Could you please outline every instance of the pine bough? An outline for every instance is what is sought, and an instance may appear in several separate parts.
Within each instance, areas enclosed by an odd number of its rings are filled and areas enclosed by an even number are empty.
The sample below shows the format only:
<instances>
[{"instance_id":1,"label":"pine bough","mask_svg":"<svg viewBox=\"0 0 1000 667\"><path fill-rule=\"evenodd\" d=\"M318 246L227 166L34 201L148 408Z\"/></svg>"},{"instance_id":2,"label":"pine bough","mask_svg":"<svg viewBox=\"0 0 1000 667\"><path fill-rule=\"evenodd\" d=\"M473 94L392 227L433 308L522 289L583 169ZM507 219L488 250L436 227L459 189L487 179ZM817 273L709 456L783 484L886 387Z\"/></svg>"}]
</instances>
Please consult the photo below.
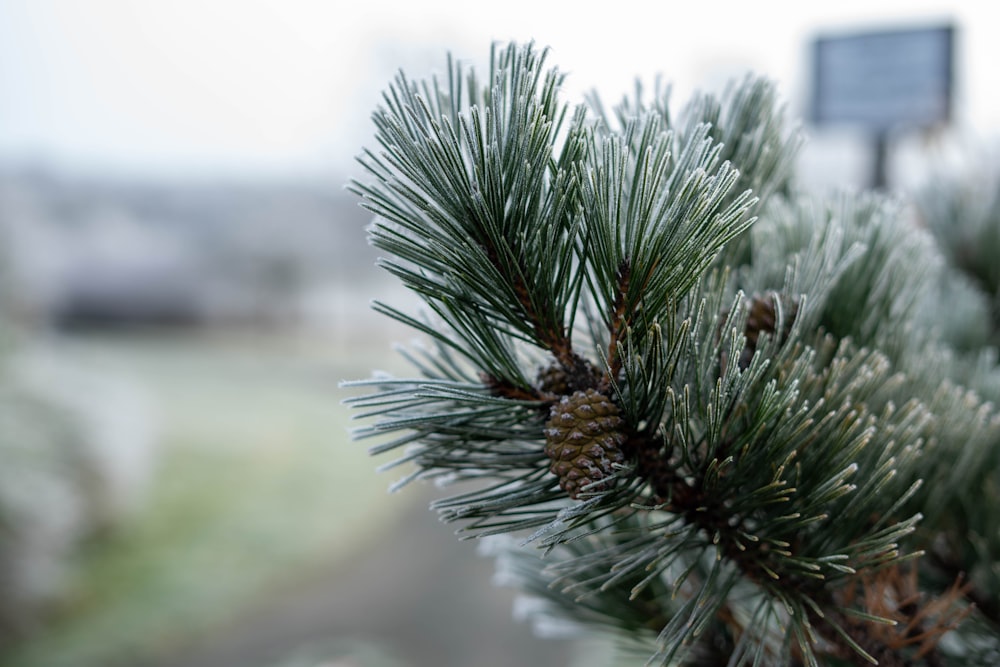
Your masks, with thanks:
<instances>
[{"instance_id":1,"label":"pine bough","mask_svg":"<svg viewBox=\"0 0 1000 667\"><path fill-rule=\"evenodd\" d=\"M347 400L367 422L355 435L379 439L372 453L397 452L408 476L456 486L457 492L434 503L437 511L472 537L490 537L503 571L524 591L544 600L543 613L581 627L609 631L657 665L993 665L1000 638L1000 525L988 506L996 501L1000 424L992 406L952 377L954 354L927 325L928 293L943 265L937 248L896 202L868 194L810 198L795 189L794 163L801 136L785 119L773 83L753 76L735 82L721 95L698 95L673 117L667 91L638 92L607 112L595 98L571 111L558 97L563 77L532 44L493 48L487 81L449 58L446 79L414 82L399 74L373 117L379 146L358 158L367 175L350 186L375 217L369 240L385 254L379 262L427 305L419 314L378 302L373 307L423 335L428 345L403 351L415 367L415 378L378 377L345 385L365 390Z\"/></svg>"}]
</instances>

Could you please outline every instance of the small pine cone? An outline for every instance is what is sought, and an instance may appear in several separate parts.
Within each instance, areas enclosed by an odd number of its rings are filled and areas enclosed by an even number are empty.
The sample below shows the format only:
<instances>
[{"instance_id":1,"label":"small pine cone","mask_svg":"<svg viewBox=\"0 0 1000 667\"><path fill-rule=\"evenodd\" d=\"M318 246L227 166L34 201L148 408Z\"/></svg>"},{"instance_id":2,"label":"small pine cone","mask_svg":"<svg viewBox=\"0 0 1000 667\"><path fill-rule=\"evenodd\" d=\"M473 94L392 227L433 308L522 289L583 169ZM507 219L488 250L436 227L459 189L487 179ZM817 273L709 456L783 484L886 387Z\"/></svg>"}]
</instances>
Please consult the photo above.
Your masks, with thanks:
<instances>
[{"instance_id":1,"label":"small pine cone","mask_svg":"<svg viewBox=\"0 0 1000 667\"><path fill-rule=\"evenodd\" d=\"M759 337L761 332L771 333L775 332L777 312L773 298L754 296L749 302L749 309L744 332L746 343L739 360L739 365L742 370L747 368L757 348Z\"/></svg>"},{"instance_id":2,"label":"small pine cone","mask_svg":"<svg viewBox=\"0 0 1000 667\"><path fill-rule=\"evenodd\" d=\"M550 471L558 477L560 486L571 498L576 499L582 491L584 486L600 481L612 473L614 464L621 464L624 458L621 448L626 440L623 432L624 422L620 416L618 407L603 395L590 388L564 397L552 407L544 432L546 437L545 452L551 461ZM589 491L598 491L600 487L592 487Z\"/></svg>"},{"instance_id":3,"label":"small pine cone","mask_svg":"<svg viewBox=\"0 0 1000 667\"><path fill-rule=\"evenodd\" d=\"M744 332L746 343L739 359L739 367L745 370L749 365L756 350L761 332L772 334L776 333L777 321L777 299L782 299L782 305L785 312L782 330L778 334L777 340L779 344L784 342L790 331L798 310L798 302L773 293L763 296L756 295L748 301L749 310Z\"/></svg>"}]
</instances>

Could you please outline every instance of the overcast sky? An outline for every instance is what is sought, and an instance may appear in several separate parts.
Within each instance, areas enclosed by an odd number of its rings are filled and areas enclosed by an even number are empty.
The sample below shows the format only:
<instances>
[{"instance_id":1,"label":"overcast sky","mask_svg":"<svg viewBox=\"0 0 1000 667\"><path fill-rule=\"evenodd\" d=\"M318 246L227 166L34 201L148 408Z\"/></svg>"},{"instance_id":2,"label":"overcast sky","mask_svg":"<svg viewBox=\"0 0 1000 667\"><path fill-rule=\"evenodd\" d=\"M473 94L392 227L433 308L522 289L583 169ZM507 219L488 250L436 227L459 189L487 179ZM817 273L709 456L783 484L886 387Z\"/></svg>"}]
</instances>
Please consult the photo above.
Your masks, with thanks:
<instances>
[{"instance_id":1,"label":"overcast sky","mask_svg":"<svg viewBox=\"0 0 1000 667\"><path fill-rule=\"evenodd\" d=\"M833 2L741 1L563 3L520 0L475 4L441 0L421 2L375 0L347 3L312 0L0 0L0 162L33 162L81 170L99 170L143 176L172 176L337 174L345 170L368 139L368 117L389 78L399 66L416 78L441 68L447 51L470 61L486 57L491 40L530 40L552 49L548 63L569 73L565 100L579 103L583 92L595 86L611 102L629 89L637 76L651 83L657 73L674 84L674 100L683 101L693 88L717 86L724 78L750 69L777 79L794 111L799 114L806 87L809 40L820 32L951 22L958 28L958 122L979 132L1000 131L1000 94L995 67L1000 60L1000 10L992 1L924 2L917 0L837 0Z\"/></svg>"}]
</instances>

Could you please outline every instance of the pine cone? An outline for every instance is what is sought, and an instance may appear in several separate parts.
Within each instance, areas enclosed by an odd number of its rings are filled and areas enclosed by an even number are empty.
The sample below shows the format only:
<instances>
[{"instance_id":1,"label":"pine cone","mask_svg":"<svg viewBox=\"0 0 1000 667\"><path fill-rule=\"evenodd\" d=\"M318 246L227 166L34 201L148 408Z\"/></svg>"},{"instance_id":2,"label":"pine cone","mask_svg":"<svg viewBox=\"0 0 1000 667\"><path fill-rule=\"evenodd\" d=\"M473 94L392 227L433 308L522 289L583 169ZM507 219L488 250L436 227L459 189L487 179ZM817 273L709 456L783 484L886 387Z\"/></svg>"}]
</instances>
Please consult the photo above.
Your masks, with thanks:
<instances>
[{"instance_id":1,"label":"pine cone","mask_svg":"<svg viewBox=\"0 0 1000 667\"><path fill-rule=\"evenodd\" d=\"M750 301L750 307L745 329L746 344L739 360L741 369L747 369L757 348L758 340L761 332L776 334L777 320L777 299L783 298L775 293L765 296L754 296ZM777 333L777 341L780 345L787 338L797 314L798 306L797 301L786 299L781 303L785 311L785 321L781 331Z\"/></svg>"},{"instance_id":2,"label":"pine cone","mask_svg":"<svg viewBox=\"0 0 1000 667\"><path fill-rule=\"evenodd\" d=\"M620 416L618 407L603 395L590 388L564 397L552 407L544 432L546 437L545 453L551 460L550 471L558 477L560 486L572 498L576 499L585 486L602 480L613 472L613 466L622 462L624 458L621 448L625 441L623 430L624 422ZM595 491L603 489L598 486L586 490Z\"/></svg>"},{"instance_id":3,"label":"pine cone","mask_svg":"<svg viewBox=\"0 0 1000 667\"><path fill-rule=\"evenodd\" d=\"M798 307L798 301L773 293L769 293L764 296L756 295L747 301L749 310L744 331L746 342L738 362L739 368L744 370L748 368L757 348L760 333L777 334L777 341L780 345L786 340L797 315ZM785 312L784 326L780 332L776 332L777 322L777 299L782 299L782 305ZM724 373L726 361L725 351L722 352L722 368Z\"/></svg>"}]
</instances>

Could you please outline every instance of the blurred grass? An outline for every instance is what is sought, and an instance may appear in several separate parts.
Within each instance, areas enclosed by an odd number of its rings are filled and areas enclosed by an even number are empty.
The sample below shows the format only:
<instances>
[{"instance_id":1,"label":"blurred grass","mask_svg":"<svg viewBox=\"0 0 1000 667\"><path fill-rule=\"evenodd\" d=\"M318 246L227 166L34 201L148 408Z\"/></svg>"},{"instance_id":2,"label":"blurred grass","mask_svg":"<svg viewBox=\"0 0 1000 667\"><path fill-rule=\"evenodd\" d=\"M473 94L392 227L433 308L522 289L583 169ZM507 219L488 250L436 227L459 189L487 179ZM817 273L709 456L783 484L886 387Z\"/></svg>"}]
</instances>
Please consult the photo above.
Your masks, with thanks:
<instances>
[{"instance_id":1,"label":"blurred grass","mask_svg":"<svg viewBox=\"0 0 1000 667\"><path fill-rule=\"evenodd\" d=\"M6 667L112 667L161 660L177 649L205 637L255 608L281 587L364 549L392 525L385 490L391 478L377 475L363 443L348 442L349 418L337 382L367 376L370 368L383 365L386 348L375 345L348 354L327 342L287 336L148 335L76 337L56 340L54 351L61 361L96 372L127 375L148 391L160 428L158 465L145 505L117 533L88 545L67 601L44 632L14 647L0 662Z\"/></svg>"}]
</instances>

